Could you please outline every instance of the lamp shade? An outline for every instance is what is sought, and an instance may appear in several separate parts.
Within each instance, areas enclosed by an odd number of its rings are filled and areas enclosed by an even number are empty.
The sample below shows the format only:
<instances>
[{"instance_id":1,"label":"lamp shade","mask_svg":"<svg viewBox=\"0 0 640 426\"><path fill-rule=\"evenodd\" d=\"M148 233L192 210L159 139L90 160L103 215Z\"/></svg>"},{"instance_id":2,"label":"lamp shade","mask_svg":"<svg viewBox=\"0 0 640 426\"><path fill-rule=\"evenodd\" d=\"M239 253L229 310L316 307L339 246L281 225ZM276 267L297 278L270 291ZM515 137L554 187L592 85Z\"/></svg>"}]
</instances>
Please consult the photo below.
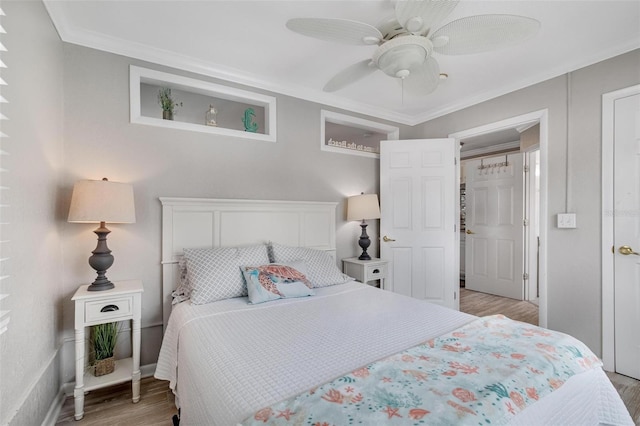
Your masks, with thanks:
<instances>
[{"instance_id":1,"label":"lamp shade","mask_svg":"<svg viewBox=\"0 0 640 426\"><path fill-rule=\"evenodd\" d=\"M347 203L347 221L374 219L380 218L380 211L377 194L363 194L354 196L348 198Z\"/></svg>"},{"instance_id":2,"label":"lamp shade","mask_svg":"<svg viewBox=\"0 0 640 426\"><path fill-rule=\"evenodd\" d=\"M128 184L108 181L106 178L103 180L82 180L77 182L74 186L68 218L68 222L81 223L97 223L101 222L118 223L136 223L133 189L132 185Z\"/></svg>"}]
</instances>

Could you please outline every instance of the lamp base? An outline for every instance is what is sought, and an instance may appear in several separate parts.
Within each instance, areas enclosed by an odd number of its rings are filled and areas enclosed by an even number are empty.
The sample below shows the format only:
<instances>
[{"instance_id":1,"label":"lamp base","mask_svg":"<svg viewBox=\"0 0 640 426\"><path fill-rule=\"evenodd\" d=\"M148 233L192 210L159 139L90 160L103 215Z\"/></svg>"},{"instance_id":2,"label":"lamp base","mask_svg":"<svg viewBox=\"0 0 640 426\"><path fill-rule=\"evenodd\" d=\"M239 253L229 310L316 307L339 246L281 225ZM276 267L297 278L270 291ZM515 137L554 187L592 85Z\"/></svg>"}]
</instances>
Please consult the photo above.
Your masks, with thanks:
<instances>
[{"instance_id":1,"label":"lamp base","mask_svg":"<svg viewBox=\"0 0 640 426\"><path fill-rule=\"evenodd\" d=\"M99 291L108 290L114 288L115 286L111 281L107 280L104 282L98 283L96 279L93 283L88 286L87 291Z\"/></svg>"},{"instance_id":2,"label":"lamp base","mask_svg":"<svg viewBox=\"0 0 640 426\"><path fill-rule=\"evenodd\" d=\"M99 291L108 290L114 288L114 284L106 277L106 271L114 263L114 258L111 254L111 250L107 247L107 236L111 231L106 227L104 222L101 222L100 227L93 231L98 237L98 242L95 250L92 251L92 256L90 256L89 261L90 266L97 271L97 277L91 285L86 289L89 291Z\"/></svg>"},{"instance_id":3,"label":"lamp base","mask_svg":"<svg viewBox=\"0 0 640 426\"><path fill-rule=\"evenodd\" d=\"M371 260L371 256L366 252L371 243L370 239L366 231L367 223L366 225L364 219L360 225L362 229L362 233L359 239L358 244L362 248L363 252L358 258L360 260Z\"/></svg>"}]
</instances>

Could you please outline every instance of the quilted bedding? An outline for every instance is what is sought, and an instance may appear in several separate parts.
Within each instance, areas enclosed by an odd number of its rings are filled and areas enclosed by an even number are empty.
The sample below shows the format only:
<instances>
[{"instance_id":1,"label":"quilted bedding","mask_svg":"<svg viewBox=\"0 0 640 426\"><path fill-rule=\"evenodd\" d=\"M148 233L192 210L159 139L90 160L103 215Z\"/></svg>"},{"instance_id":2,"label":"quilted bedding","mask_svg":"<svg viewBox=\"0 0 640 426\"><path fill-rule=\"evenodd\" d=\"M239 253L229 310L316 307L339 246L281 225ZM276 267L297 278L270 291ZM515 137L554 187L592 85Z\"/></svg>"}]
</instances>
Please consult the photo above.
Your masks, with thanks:
<instances>
[{"instance_id":1,"label":"quilted bedding","mask_svg":"<svg viewBox=\"0 0 640 426\"><path fill-rule=\"evenodd\" d=\"M285 299L258 305L248 305L246 298L229 299L205 305L192 305L187 302L176 305L169 322L155 375L160 379L169 380L181 407L181 425L234 425L252 416L261 409L291 398L378 360L388 357L455 330L475 320L472 316L354 282L320 289L316 296L300 299ZM600 367L573 376L557 390L526 407L511 419L511 424L633 424L622 402Z\"/></svg>"}]
</instances>

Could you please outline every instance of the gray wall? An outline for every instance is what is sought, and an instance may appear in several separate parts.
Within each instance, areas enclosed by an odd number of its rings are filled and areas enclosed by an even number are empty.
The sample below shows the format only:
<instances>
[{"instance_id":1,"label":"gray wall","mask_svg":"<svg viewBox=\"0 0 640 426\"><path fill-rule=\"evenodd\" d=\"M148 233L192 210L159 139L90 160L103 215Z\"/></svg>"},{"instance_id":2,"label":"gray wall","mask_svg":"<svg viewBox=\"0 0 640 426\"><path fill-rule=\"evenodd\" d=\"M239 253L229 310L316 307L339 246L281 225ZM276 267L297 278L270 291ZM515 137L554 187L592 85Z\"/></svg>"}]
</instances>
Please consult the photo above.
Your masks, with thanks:
<instances>
[{"instance_id":1,"label":"gray wall","mask_svg":"<svg viewBox=\"0 0 640 426\"><path fill-rule=\"evenodd\" d=\"M571 100L567 114L567 76L562 76L430 121L417 127L416 131L424 137L444 137L451 133L498 121L545 108L549 110L548 231L548 327L573 335L583 341L597 354L601 354L602 319L601 314L601 150L602 94L640 83L640 49L576 71L571 74ZM555 215L565 211L566 196L569 197L569 210L577 214L578 229L556 229ZM569 150L569 193L566 189L566 175L567 125L570 129Z\"/></svg>"},{"instance_id":2,"label":"gray wall","mask_svg":"<svg viewBox=\"0 0 640 426\"><path fill-rule=\"evenodd\" d=\"M129 123L129 64L136 65L223 84L228 83L65 43L65 97L64 136L65 166L60 204L67 207L73 183L79 179L108 179L134 184L137 223L130 225L110 225L109 245L116 260L107 275L112 280L138 278L144 282L143 307L142 364L155 363L162 338L161 283L161 210L158 196L335 201L339 203L337 217L337 257L341 258L359 255L357 241L361 230L357 222L345 222L345 198L352 195L376 192L379 186L379 163L377 159L320 151L320 105L277 94L277 143L272 143ZM64 273L64 334L67 348L72 346L73 306L69 299L79 284L91 281L95 273L85 262L95 246L94 225L63 224L65 261ZM72 350L65 351L63 378L65 382L73 379ZM371 253L377 253L377 221L371 221L369 230L373 240Z\"/></svg>"},{"instance_id":3,"label":"gray wall","mask_svg":"<svg viewBox=\"0 0 640 426\"><path fill-rule=\"evenodd\" d=\"M315 200L339 202L337 238L338 258L358 254L359 225L344 221L344 198L362 192L377 192L380 183L377 159L320 151L320 105L278 95L278 142L271 143L129 124L128 67L130 63L202 79L210 79L60 42L41 2L3 2L2 24L9 32L1 38L9 50L3 57L8 66L1 75L10 85L2 88L2 95L12 102L1 111L12 119L2 123L2 131L11 137L1 143L12 155L2 157L2 166L10 171L2 176L2 185L11 189L2 193L2 201L12 204L7 213L12 222L8 232L10 262L1 265L11 278L0 283L12 295L2 302L2 309L12 309L9 330L0 337L0 423L40 424L62 383L74 380L72 295L79 285L93 280L95 274L86 262L95 244L94 225L68 224L66 218L72 186L77 179L106 177L135 185L137 224L112 226L108 244L117 258L108 275L112 279L140 278L144 281L143 316L143 364L155 362L161 341L160 208L158 196ZM572 106L566 116L566 77L560 77L411 128L401 127L400 138L436 137L540 109L549 108L549 223L565 206L565 159L567 123L571 126L571 209L578 214L578 230L549 229L549 327L574 334L599 354L601 341L600 226L600 171L601 93L640 83L640 52L636 51L572 73ZM376 253L377 226L374 220L370 227Z\"/></svg>"},{"instance_id":4,"label":"gray wall","mask_svg":"<svg viewBox=\"0 0 640 426\"><path fill-rule=\"evenodd\" d=\"M2 87L2 95L9 101L1 111L10 119L2 122L2 132L10 137L1 140L2 148L11 155L1 156L2 168L9 171L0 174L1 185L8 188L0 191L3 205L2 220L11 224L2 226L2 240L7 240L0 257L10 259L2 262L0 275L9 275L1 283L0 293L9 293L9 297L2 301L2 310L9 309L11 317L8 330L0 336L0 424L33 425L41 423L60 388L60 323L62 308L60 272L64 269L60 238L61 218L60 213L59 180L62 167L63 109L63 51L62 44L41 2L27 2L3 1L1 6L6 14L1 21L7 33L0 36L8 51L1 54L7 68L2 69L2 77L9 85Z\"/></svg>"}]
</instances>

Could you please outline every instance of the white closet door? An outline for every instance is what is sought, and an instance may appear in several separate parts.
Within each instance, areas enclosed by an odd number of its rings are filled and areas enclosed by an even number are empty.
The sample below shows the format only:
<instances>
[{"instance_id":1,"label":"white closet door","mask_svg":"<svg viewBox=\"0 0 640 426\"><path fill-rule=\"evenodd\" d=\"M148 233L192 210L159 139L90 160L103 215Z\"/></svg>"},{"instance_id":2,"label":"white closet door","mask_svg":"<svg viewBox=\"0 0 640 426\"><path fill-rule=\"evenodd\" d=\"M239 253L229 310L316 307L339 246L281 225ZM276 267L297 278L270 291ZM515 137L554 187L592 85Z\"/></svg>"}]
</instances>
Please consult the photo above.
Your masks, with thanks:
<instances>
[{"instance_id":1,"label":"white closet door","mask_svg":"<svg viewBox=\"0 0 640 426\"><path fill-rule=\"evenodd\" d=\"M640 323L640 94L615 100L614 139L615 160L614 173L614 201L615 207L614 228L615 254L614 258L615 278L615 371L640 380L640 334L638 330Z\"/></svg>"},{"instance_id":2,"label":"white closet door","mask_svg":"<svg viewBox=\"0 0 640 426\"><path fill-rule=\"evenodd\" d=\"M522 154L519 153L479 160L473 160L466 163L466 198L465 285L467 289L515 299L523 300L524 291L523 266L524 252L523 217L523 165Z\"/></svg>"}]
</instances>

